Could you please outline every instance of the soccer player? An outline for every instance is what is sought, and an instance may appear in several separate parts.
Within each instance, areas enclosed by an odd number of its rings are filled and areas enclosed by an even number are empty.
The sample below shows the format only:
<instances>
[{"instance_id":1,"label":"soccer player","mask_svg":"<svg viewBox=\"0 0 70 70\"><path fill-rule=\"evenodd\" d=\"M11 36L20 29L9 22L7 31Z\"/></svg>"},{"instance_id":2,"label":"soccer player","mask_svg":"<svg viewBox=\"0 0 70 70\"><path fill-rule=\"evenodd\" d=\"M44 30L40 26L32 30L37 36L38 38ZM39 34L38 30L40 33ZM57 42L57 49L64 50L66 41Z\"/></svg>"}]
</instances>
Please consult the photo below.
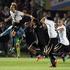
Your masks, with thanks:
<instances>
[{"instance_id":1,"label":"soccer player","mask_svg":"<svg viewBox=\"0 0 70 70\"><path fill-rule=\"evenodd\" d=\"M61 18L58 22L58 25L57 29L59 36L59 46L58 51L59 49L62 50L60 51L64 53L62 55L63 61L65 61L65 57L66 55L69 51L69 41L66 34L66 27L64 26L64 22ZM62 47L60 47L60 46L61 46Z\"/></svg>"},{"instance_id":2,"label":"soccer player","mask_svg":"<svg viewBox=\"0 0 70 70\"><path fill-rule=\"evenodd\" d=\"M21 25L21 21L23 19L23 16L27 16L31 18L31 22L35 18L33 16L17 10L17 4L13 2L13 3L12 2L10 7L10 14L11 14L11 18L12 18L12 25L13 25L13 27L17 27L18 28L16 32L14 30L13 33L15 33L15 36L22 25ZM18 38L20 38L18 37L17 39L15 39L16 40L16 51L17 51L17 57L19 57L20 56L20 50L19 47L20 47L19 39ZM16 38L16 36L13 37L13 38ZM13 41L14 44L14 41ZM13 28L14 29L14 28ZM13 34L14 35L14 34ZM14 40L14 39L13 39ZM18 40L17 40L18 39Z\"/></svg>"},{"instance_id":3,"label":"soccer player","mask_svg":"<svg viewBox=\"0 0 70 70\"><path fill-rule=\"evenodd\" d=\"M18 26L18 22L20 24L21 19L22 21L23 16L28 16L32 18L30 19L34 19L35 18L31 15L25 13L17 10L17 4L15 3L11 3L10 9L10 13L12 18L12 22L17 24Z\"/></svg>"},{"instance_id":4,"label":"soccer player","mask_svg":"<svg viewBox=\"0 0 70 70\"><path fill-rule=\"evenodd\" d=\"M48 46L48 53L46 54L49 54L50 60L52 65L50 66L55 67L56 67L56 58L54 54L54 48L57 43L57 33L55 29L55 25L54 21L47 19L47 13L45 11L44 16L41 20L41 22L47 26L48 33L50 40L50 42Z\"/></svg>"}]
</instances>

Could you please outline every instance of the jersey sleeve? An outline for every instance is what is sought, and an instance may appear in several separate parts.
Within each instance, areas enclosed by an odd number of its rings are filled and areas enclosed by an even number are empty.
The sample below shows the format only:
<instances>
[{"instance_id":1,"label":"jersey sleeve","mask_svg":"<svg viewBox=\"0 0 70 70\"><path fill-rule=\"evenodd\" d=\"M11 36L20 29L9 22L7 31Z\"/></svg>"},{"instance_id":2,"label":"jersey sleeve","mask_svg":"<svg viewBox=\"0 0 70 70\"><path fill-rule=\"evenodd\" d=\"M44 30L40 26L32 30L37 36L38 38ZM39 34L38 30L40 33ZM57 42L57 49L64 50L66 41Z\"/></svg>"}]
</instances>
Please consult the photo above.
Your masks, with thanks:
<instances>
[{"instance_id":1,"label":"jersey sleeve","mask_svg":"<svg viewBox=\"0 0 70 70\"><path fill-rule=\"evenodd\" d=\"M19 15L24 16L24 13L19 11L18 10Z\"/></svg>"}]
</instances>

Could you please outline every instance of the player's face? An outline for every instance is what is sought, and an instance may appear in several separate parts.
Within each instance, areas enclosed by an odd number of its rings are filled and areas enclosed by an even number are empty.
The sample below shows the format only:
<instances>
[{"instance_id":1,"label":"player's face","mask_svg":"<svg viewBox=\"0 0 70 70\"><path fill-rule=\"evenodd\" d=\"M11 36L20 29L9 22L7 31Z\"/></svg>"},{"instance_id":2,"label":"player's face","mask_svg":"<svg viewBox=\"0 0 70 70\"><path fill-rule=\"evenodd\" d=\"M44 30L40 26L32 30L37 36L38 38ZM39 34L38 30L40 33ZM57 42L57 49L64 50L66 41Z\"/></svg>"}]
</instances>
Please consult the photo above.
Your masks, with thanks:
<instances>
[{"instance_id":1,"label":"player's face","mask_svg":"<svg viewBox=\"0 0 70 70\"><path fill-rule=\"evenodd\" d=\"M63 25L63 21L61 20L58 21L58 26L62 26Z\"/></svg>"},{"instance_id":2,"label":"player's face","mask_svg":"<svg viewBox=\"0 0 70 70\"><path fill-rule=\"evenodd\" d=\"M0 28L4 27L3 26L3 22L0 22Z\"/></svg>"},{"instance_id":3,"label":"player's face","mask_svg":"<svg viewBox=\"0 0 70 70\"><path fill-rule=\"evenodd\" d=\"M16 9L15 6L12 6L12 12L15 12Z\"/></svg>"},{"instance_id":4,"label":"player's face","mask_svg":"<svg viewBox=\"0 0 70 70\"><path fill-rule=\"evenodd\" d=\"M47 17L47 13L45 11L43 14L44 17Z\"/></svg>"}]
</instances>

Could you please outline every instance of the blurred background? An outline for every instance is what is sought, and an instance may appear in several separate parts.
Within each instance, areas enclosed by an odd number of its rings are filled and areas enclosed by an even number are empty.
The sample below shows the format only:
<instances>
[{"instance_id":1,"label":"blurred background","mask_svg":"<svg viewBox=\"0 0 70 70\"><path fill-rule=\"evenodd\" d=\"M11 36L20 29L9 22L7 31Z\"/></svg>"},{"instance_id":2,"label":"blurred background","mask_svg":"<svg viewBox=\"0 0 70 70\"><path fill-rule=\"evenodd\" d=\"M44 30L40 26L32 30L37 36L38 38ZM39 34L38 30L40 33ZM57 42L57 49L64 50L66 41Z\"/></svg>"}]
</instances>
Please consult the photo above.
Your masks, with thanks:
<instances>
[{"instance_id":1,"label":"blurred background","mask_svg":"<svg viewBox=\"0 0 70 70\"><path fill-rule=\"evenodd\" d=\"M5 23L4 20L5 19L9 17L10 15L10 6L12 2L16 2L17 4L17 8L19 11L23 11L24 10L29 14L30 14L36 18L35 22L38 27L39 30L37 30L39 35L38 38L40 38L40 41L39 46L40 46L44 45L42 44L46 42L45 40L45 38L48 42L48 38L46 39L47 31L43 29L45 28L40 29L42 28L40 28L41 25L39 21L43 16L43 12L46 11L47 11L49 17L55 21L56 21L56 18L58 22L58 19L62 17L63 19L64 17L64 19L66 26L68 26L67 28L68 30L68 36L70 42L70 24L69 25L70 22L70 0L0 0L0 30L1 28L0 33L1 33L5 31L12 23L11 24L11 20ZM7 51L8 53L10 49L7 48L11 45L12 46L9 41L11 41L10 37L11 35L9 33L7 34L3 37L1 38L0 36L0 50L4 51L6 56L7 55ZM24 52L24 51L26 52L28 51L24 49L28 48L26 46L26 44L24 40L23 39L22 46L21 50ZM25 20L28 20L29 18L24 19L23 17L23 23L24 25ZM23 45L23 41L25 44L25 45ZM33 37L28 36L31 38ZM21 26L25 27L23 25ZM23 29L22 32L24 29L23 27ZM67 24L66 23L68 23L68 25ZM68 27L69 27L69 30L68 28ZM40 45L41 44L43 45Z\"/></svg>"}]
</instances>

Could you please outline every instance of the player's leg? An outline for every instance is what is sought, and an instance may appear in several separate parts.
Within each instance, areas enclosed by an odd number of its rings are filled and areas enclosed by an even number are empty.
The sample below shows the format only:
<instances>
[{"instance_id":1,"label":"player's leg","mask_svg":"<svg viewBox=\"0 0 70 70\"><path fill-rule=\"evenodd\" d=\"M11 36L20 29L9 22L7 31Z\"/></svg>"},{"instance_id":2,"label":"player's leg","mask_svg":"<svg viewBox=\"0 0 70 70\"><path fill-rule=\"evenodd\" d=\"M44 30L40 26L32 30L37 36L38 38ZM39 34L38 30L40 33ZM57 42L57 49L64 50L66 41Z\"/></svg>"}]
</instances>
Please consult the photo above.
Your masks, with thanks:
<instances>
[{"instance_id":1,"label":"player's leg","mask_svg":"<svg viewBox=\"0 0 70 70\"><path fill-rule=\"evenodd\" d=\"M56 57L56 53L54 52L54 48L58 42L58 39L56 38L52 38L51 41L52 45L50 46L52 46L51 50L49 54L52 65L52 67L56 67L56 62L57 64Z\"/></svg>"}]
</instances>

